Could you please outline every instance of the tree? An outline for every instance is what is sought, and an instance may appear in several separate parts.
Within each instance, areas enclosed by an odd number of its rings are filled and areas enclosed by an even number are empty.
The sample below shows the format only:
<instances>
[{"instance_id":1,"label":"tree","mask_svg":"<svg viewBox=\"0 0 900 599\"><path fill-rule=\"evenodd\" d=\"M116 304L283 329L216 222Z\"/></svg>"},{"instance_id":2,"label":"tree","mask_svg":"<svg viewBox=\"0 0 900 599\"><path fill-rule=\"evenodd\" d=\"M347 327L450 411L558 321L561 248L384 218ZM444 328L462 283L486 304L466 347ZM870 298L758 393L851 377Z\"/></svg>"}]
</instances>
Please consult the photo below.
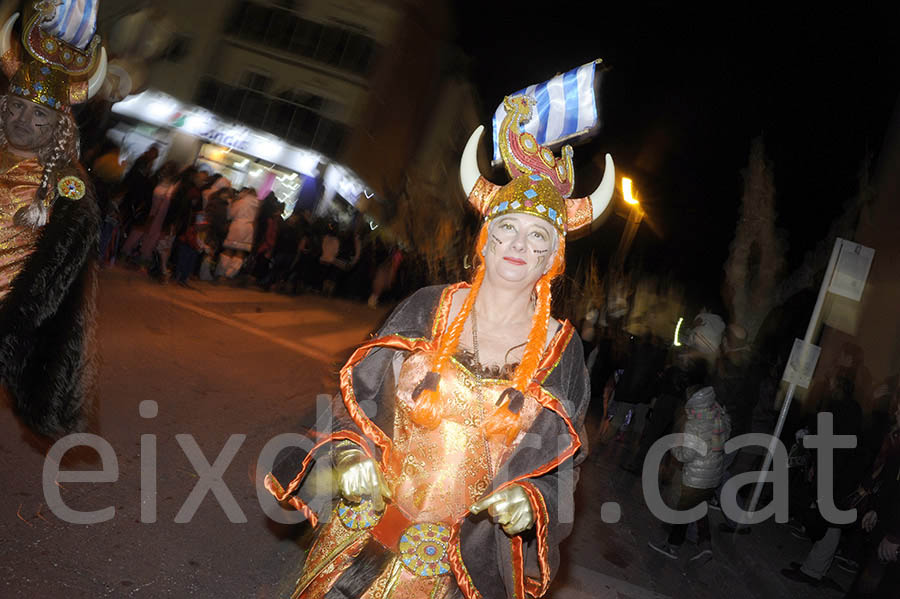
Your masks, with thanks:
<instances>
[{"instance_id":1,"label":"tree","mask_svg":"<svg viewBox=\"0 0 900 599\"><path fill-rule=\"evenodd\" d=\"M766 158L762 137L752 140L747 168L743 170L744 186L737 226L725 267L725 283L723 291L723 299L728 309L731 322L739 324L746 329L749 341L753 340L767 314L777 304L776 289L784 264L783 256L787 245L776 230L775 189L772 165Z\"/></svg>"}]
</instances>

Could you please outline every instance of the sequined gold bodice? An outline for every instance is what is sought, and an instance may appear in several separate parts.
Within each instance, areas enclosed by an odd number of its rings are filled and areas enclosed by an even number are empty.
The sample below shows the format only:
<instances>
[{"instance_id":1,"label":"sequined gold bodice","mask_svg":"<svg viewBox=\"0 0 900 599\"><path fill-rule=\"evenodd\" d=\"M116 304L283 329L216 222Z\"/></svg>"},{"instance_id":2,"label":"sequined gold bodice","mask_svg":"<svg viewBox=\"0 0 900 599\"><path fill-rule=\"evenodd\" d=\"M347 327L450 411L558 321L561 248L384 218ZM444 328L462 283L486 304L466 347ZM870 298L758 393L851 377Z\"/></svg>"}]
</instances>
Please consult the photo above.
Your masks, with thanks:
<instances>
[{"instance_id":1,"label":"sequined gold bodice","mask_svg":"<svg viewBox=\"0 0 900 599\"><path fill-rule=\"evenodd\" d=\"M36 159L21 159L4 150L0 150L0 301L9 292L11 283L22 269L28 257L34 250L40 231L29 227L20 227L14 224L13 219L16 212L32 200L41 180L43 169Z\"/></svg>"},{"instance_id":2,"label":"sequined gold bodice","mask_svg":"<svg viewBox=\"0 0 900 599\"><path fill-rule=\"evenodd\" d=\"M441 374L442 396L445 400L442 420L436 429L430 430L415 424L410 417L412 402L411 393L431 367L431 355L420 351L407 357L401 368L398 385L393 438L393 462L389 465L387 475L398 505L416 521L454 522L489 489L493 477L523 436L524 432L510 445L501 437L486 437L481 423L497 409L495 404L503 391L511 385L508 380L483 378L474 374L453 358ZM527 430L541 408L538 402L527 396L521 416L522 431Z\"/></svg>"}]
</instances>

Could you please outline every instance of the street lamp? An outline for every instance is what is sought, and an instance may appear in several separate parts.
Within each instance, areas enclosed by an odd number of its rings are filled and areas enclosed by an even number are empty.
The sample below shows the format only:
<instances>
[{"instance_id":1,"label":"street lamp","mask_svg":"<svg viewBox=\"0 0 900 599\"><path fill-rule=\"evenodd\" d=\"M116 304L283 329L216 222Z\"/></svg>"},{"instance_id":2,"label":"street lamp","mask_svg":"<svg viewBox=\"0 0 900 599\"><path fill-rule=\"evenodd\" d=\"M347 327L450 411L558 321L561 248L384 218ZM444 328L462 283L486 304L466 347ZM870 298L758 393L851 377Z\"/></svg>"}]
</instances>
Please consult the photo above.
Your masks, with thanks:
<instances>
[{"instance_id":1,"label":"street lamp","mask_svg":"<svg viewBox=\"0 0 900 599\"><path fill-rule=\"evenodd\" d=\"M639 205L638 199L634 196L633 191L633 181L627 177L622 177L622 186L623 196L626 203L633 205Z\"/></svg>"},{"instance_id":2,"label":"street lamp","mask_svg":"<svg viewBox=\"0 0 900 599\"><path fill-rule=\"evenodd\" d=\"M631 210L627 218L627 222L617 249L614 262L614 269L621 272L626 257L643 216L643 211L637 198L634 189L633 181L627 177L622 177L622 191L624 201L631 206Z\"/></svg>"}]
</instances>

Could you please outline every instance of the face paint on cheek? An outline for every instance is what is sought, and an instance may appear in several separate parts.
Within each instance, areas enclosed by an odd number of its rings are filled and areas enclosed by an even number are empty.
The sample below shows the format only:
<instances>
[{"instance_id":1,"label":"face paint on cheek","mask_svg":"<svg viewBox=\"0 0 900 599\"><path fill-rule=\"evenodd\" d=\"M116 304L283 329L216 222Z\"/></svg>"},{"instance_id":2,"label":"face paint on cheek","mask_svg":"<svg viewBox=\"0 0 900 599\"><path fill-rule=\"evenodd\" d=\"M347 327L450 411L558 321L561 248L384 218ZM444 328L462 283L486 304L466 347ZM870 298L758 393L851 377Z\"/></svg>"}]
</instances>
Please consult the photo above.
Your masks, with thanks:
<instances>
[{"instance_id":1,"label":"face paint on cheek","mask_svg":"<svg viewBox=\"0 0 900 599\"><path fill-rule=\"evenodd\" d=\"M489 249L492 253L496 253L498 246L502 246L503 242L493 234L491 234L491 243Z\"/></svg>"}]
</instances>

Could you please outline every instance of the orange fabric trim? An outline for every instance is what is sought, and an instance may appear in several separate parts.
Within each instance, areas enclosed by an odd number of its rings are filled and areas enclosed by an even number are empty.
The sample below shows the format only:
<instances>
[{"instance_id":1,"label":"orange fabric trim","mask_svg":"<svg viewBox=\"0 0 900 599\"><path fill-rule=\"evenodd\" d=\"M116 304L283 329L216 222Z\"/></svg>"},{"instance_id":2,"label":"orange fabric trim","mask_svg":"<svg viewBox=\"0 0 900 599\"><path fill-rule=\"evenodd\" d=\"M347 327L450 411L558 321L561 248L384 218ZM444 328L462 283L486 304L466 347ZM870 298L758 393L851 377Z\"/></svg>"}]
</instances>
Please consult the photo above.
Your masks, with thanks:
<instances>
[{"instance_id":1,"label":"orange fabric trim","mask_svg":"<svg viewBox=\"0 0 900 599\"><path fill-rule=\"evenodd\" d=\"M451 527L451 536L448 551L448 560L450 564L451 570L455 577L458 585L463 594L466 599L482 599L482 596L475 586L462 559L461 552L459 534L459 522Z\"/></svg>"},{"instance_id":2,"label":"orange fabric trim","mask_svg":"<svg viewBox=\"0 0 900 599\"><path fill-rule=\"evenodd\" d=\"M572 422L561 403L555 398L541 388L540 393L545 396L541 401L542 405L546 408L555 412L562 418L566 425L569 433L572 438L572 442L568 448L562 452L553 460L543 467L535 470L536 475L543 474L556 467L561 463L573 455L582 445L580 438ZM534 476L521 477L524 478L530 478Z\"/></svg>"},{"instance_id":3,"label":"orange fabric trim","mask_svg":"<svg viewBox=\"0 0 900 599\"><path fill-rule=\"evenodd\" d=\"M536 380L543 384L559 363L564 352L574 333L574 328L568 320L564 320L560 329L555 336L550 345L547 349L545 355L540 364L536 373Z\"/></svg>"},{"instance_id":4,"label":"orange fabric trim","mask_svg":"<svg viewBox=\"0 0 900 599\"><path fill-rule=\"evenodd\" d=\"M271 473L267 473L264 479L264 487L280 502L286 495L284 489Z\"/></svg>"},{"instance_id":5,"label":"orange fabric trim","mask_svg":"<svg viewBox=\"0 0 900 599\"><path fill-rule=\"evenodd\" d=\"M292 495L300 485L313 459L315 452L324 445L335 440L343 439L352 441L360 446L363 451L370 457L374 459L369 448L362 437L353 431L344 430L326 436L309 451L302 462L300 471L289 484L287 488L283 488L271 472L266 474L264 481L264 486L279 502L287 500L289 504L302 513L310 522L313 527L318 525L318 516L299 498Z\"/></svg>"},{"instance_id":6,"label":"orange fabric trim","mask_svg":"<svg viewBox=\"0 0 900 599\"><path fill-rule=\"evenodd\" d=\"M513 587L513 597L516 599L525 599L524 568L524 557L523 542L520 535L516 535L510 538L512 559Z\"/></svg>"},{"instance_id":7,"label":"orange fabric trim","mask_svg":"<svg viewBox=\"0 0 900 599\"><path fill-rule=\"evenodd\" d=\"M551 582L550 577L549 549L547 540L549 527L549 514L543 497L539 490L531 483L523 480L520 485L528 495L535 517L538 563L541 576L540 580L534 580L527 576L526 583L528 592L535 597L542 597L547 591Z\"/></svg>"},{"instance_id":8,"label":"orange fabric trim","mask_svg":"<svg viewBox=\"0 0 900 599\"><path fill-rule=\"evenodd\" d=\"M318 524L318 516L301 500L295 496L289 499L288 503L303 514L310 522L310 524L314 529Z\"/></svg>"},{"instance_id":9,"label":"orange fabric trim","mask_svg":"<svg viewBox=\"0 0 900 599\"><path fill-rule=\"evenodd\" d=\"M371 350L380 347L384 347L406 351L429 350L434 344L430 341L419 339L411 339L395 335L374 339L361 345L351 356L340 372L340 385L343 401L351 418L365 436L372 440L382 451L381 464L383 468L389 461L393 447L391 439L376 425L372 422L360 407L356 400L352 385L352 375L353 367L367 357Z\"/></svg>"}]
</instances>

